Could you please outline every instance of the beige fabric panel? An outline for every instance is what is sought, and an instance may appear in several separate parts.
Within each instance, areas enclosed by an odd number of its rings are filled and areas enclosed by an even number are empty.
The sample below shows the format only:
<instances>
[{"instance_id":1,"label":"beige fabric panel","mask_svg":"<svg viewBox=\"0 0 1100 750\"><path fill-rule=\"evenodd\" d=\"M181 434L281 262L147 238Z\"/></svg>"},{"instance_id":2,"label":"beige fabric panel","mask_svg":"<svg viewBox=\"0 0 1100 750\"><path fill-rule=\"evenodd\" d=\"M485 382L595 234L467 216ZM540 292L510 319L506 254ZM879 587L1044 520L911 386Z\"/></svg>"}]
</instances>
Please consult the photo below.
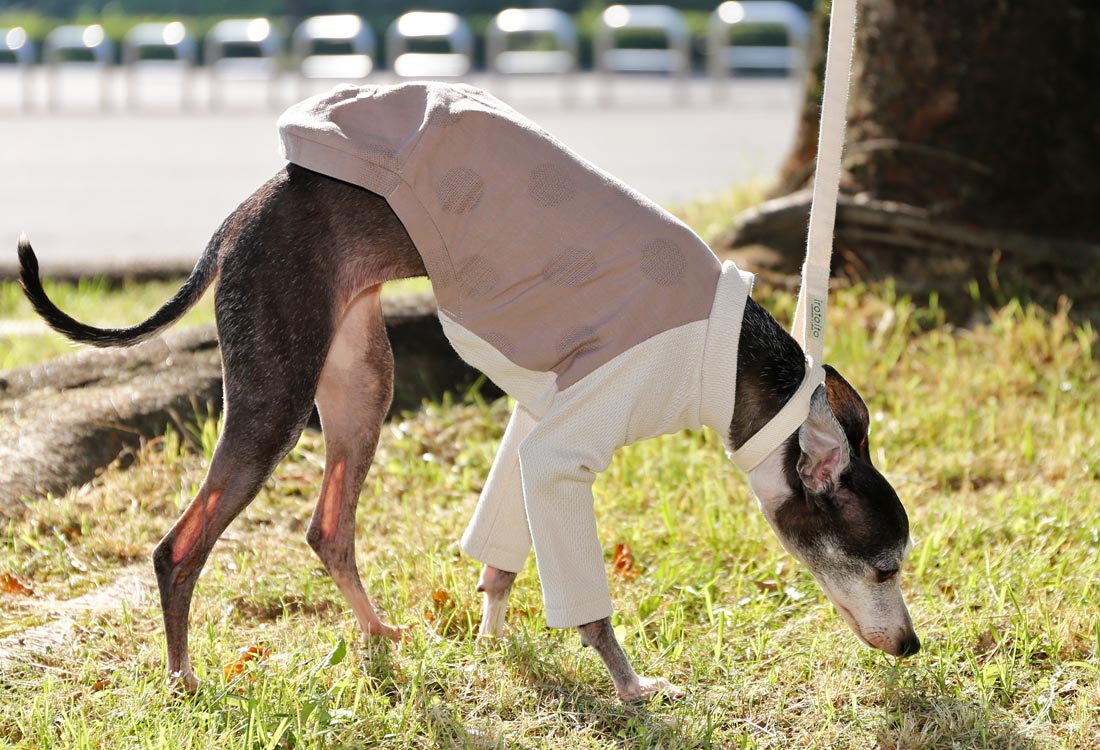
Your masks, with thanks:
<instances>
[{"instance_id":1,"label":"beige fabric panel","mask_svg":"<svg viewBox=\"0 0 1100 750\"><path fill-rule=\"evenodd\" d=\"M293 107L279 120L285 154L294 162L386 195L423 257L441 308L456 322L490 344L519 368L556 373L558 389L565 389L625 351L659 333L708 317L719 273L719 263L706 245L687 227L655 204L578 156L502 102L471 86L414 82L397 86L342 87Z\"/></svg>"},{"instance_id":2,"label":"beige fabric panel","mask_svg":"<svg viewBox=\"0 0 1100 750\"><path fill-rule=\"evenodd\" d=\"M557 395L556 378L553 372L526 369L504 356L499 349L459 324L443 309L438 314L444 333L453 347L467 363L489 376L495 384L522 404L534 417L539 418L546 412Z\"/></svg>"},{"instance_id":3,"label":"beige fabric panel","mask_svg":"<svg viewBox=\"0 0 1100 750\"><path fill-rule=\"evenodd\" d=\"M608 616L612 609L593 508L591 482L619 447L656 435L707 425L727 439L733 414L739 334L753 278L728 261L723 267L709 318L658 334L601 367L584 380L559 393L547 412L538 418L517 406L462 542L463 551L482 562L507 571L522 570L533 538L549 626L570 627Z\"/></svg>"}]
</instances>

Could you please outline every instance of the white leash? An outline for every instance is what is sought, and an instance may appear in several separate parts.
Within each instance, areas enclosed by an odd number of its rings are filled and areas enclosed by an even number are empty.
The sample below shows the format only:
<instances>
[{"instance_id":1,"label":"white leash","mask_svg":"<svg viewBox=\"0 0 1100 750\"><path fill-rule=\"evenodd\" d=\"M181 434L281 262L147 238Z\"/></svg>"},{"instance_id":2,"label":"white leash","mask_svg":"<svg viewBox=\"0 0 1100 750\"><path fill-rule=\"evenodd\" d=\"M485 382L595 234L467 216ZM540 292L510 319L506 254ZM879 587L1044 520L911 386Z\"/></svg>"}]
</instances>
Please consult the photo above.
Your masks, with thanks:
<instances>
[{"instance_id":1,"label":"white leash","mask_svg":"<svg viewBox=\"0 0 1100 750\"><path fill-rule=\"evenodd\" d=\"M817 386L825 381L822 365L830 269L846 119L857 0L833 0L831 13L818 148L806 253L802 271L802 280L791 333L806 353L807 366L806 375L799 388L778 414L730 456L742 471L748 472L755 468L801 426L809 412L810 399Z\"/></svg>"}]
</instances>

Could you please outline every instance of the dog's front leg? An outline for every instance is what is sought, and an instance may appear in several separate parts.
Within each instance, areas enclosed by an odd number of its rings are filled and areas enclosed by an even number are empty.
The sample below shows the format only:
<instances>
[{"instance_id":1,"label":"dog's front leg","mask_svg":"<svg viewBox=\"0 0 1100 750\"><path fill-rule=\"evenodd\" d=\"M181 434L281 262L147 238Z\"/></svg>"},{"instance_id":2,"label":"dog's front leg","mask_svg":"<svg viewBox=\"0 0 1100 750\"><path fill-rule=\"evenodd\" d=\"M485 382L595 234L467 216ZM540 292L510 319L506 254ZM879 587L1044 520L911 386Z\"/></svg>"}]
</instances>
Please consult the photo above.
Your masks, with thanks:
<instances>
[{"instance_id":1,"label":"dog's front leg","mask_svg":"<svg viewBox=\"0 0 1100 750\"><path fill-rule=\"evenodd\" d=\"M659 693L674 697L680 697L682 692L665 679L641 677L635 672L615 635L609 618L604 618L578 627L582 644L597 651L609 672L618 695L625 702L642 700Z\"/></svg>"},{"instance_id":2,"label":"dog's front leg","mask_svg":"<svg viewBox=\"0 0 1100 750\"><path fill-rule=\"evenodd\" d=\"M494 638L499 637L503 632L508 600L517 573L500 570L489 565L484 565L476 590L483 594L483 612L478 634L478 639Z\"/></svg>"},{"instance_id":3,"label":"dog's front leg","mask_svg":"<svg viewBox=\"0 0 1100 750\"><path fill-rule=\"evenodd\" d=\"M508 424L473 516L462 540L462 548L470 556L485 563L476 591L484 594L483 613L478 635L479 639L498 637L503 634L508 599L517 573L512 571L521 571L530 552L531 543L524 503L518 450L521 443L537 424L537 420L521 406L517 405Z\"/></svg>"}]
</instances>

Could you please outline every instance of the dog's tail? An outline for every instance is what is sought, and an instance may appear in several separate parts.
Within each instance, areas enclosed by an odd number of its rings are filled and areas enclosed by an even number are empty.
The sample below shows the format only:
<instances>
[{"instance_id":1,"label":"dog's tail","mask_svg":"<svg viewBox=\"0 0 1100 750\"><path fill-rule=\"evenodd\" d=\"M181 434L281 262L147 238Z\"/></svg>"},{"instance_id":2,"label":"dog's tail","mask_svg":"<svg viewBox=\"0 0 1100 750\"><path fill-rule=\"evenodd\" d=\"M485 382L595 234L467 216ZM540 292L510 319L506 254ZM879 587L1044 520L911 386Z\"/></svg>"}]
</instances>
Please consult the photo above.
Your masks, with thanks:
<instances>
[{"instance_id":1,"label":"dog's tail","mask_svg":"<svg viewBox=\"0 0 1100 750\"><path fill-rule=\"evenodd\" d=\"M99 328L79 322L61 310L50 300L42 286L37 258L25 235L20 237L18 246L21 286L36 311L51 328L73 341L100 347L131 346L152 337L175 322L197 303L217 274L217 259L220 242L220 231L210 242L189 276L177 293L147 320L127 328Z\"/></svg>"}]
</instances>

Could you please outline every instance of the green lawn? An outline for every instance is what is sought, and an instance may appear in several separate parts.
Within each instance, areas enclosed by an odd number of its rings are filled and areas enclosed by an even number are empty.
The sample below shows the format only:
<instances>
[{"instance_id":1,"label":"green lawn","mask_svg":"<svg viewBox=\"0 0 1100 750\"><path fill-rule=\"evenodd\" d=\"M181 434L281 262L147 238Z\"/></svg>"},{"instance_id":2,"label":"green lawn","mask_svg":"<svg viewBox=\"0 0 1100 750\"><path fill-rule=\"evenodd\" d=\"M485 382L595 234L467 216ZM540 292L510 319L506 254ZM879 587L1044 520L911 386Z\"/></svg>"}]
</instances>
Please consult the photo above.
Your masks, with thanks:
<instances>
[{"instance_id":1,"label":"green lawn","mask_svg":"<svg viewBox=\"0 0 1100 750\"><path fill-rule=\"evenodd\" d=\"M216 549L197 588L192 615L192 656L204 684L197 696L181 698L163 689L163 637L155 594L122 608L67 610L62 603L136 570L152 580L148 554L201 482L207 457L187 452L174 434L147 446L128 470L115 468L63 498L41 501L0 533L0 571L34 590L33 596L0 592L0 639L65 614L76 622L71 635L50 652L0 665L0 743L29 748L680 748L1095 749L1100 743L1100 342L1091 325L1011 301L972 329L952 328L936 305L918 307L884 287L838 289L830 310L829 359L861 390L872 412L874 456L908 507L916 546L902 577L924 650L912 660L896 661L859 644L805 571L781 550L714 434L681 433L624 449L596 485L597 509L623 644L641 672L667 677L688 690L683 700L625 707L618 702L598 657L580 647L575 633L546 630L532 563L516 584L507 637L490 648L476 645L478 567L456 547L506 420L506 403L433 404L388 425L361 499L358 529L360 564L367 588L393 621L418 626L400 647L363 643L343 600L305 543L305 530L321 479L322 437L309 432ZM612 551L629 542L641 575L626 580L611 571ZM755 296L784 319L792 312L790 295L759 285ZM267 658L235 663L248 647L268 650ZM172 285L148 295L156 305Z\"/></svg>"}]
</instances>

